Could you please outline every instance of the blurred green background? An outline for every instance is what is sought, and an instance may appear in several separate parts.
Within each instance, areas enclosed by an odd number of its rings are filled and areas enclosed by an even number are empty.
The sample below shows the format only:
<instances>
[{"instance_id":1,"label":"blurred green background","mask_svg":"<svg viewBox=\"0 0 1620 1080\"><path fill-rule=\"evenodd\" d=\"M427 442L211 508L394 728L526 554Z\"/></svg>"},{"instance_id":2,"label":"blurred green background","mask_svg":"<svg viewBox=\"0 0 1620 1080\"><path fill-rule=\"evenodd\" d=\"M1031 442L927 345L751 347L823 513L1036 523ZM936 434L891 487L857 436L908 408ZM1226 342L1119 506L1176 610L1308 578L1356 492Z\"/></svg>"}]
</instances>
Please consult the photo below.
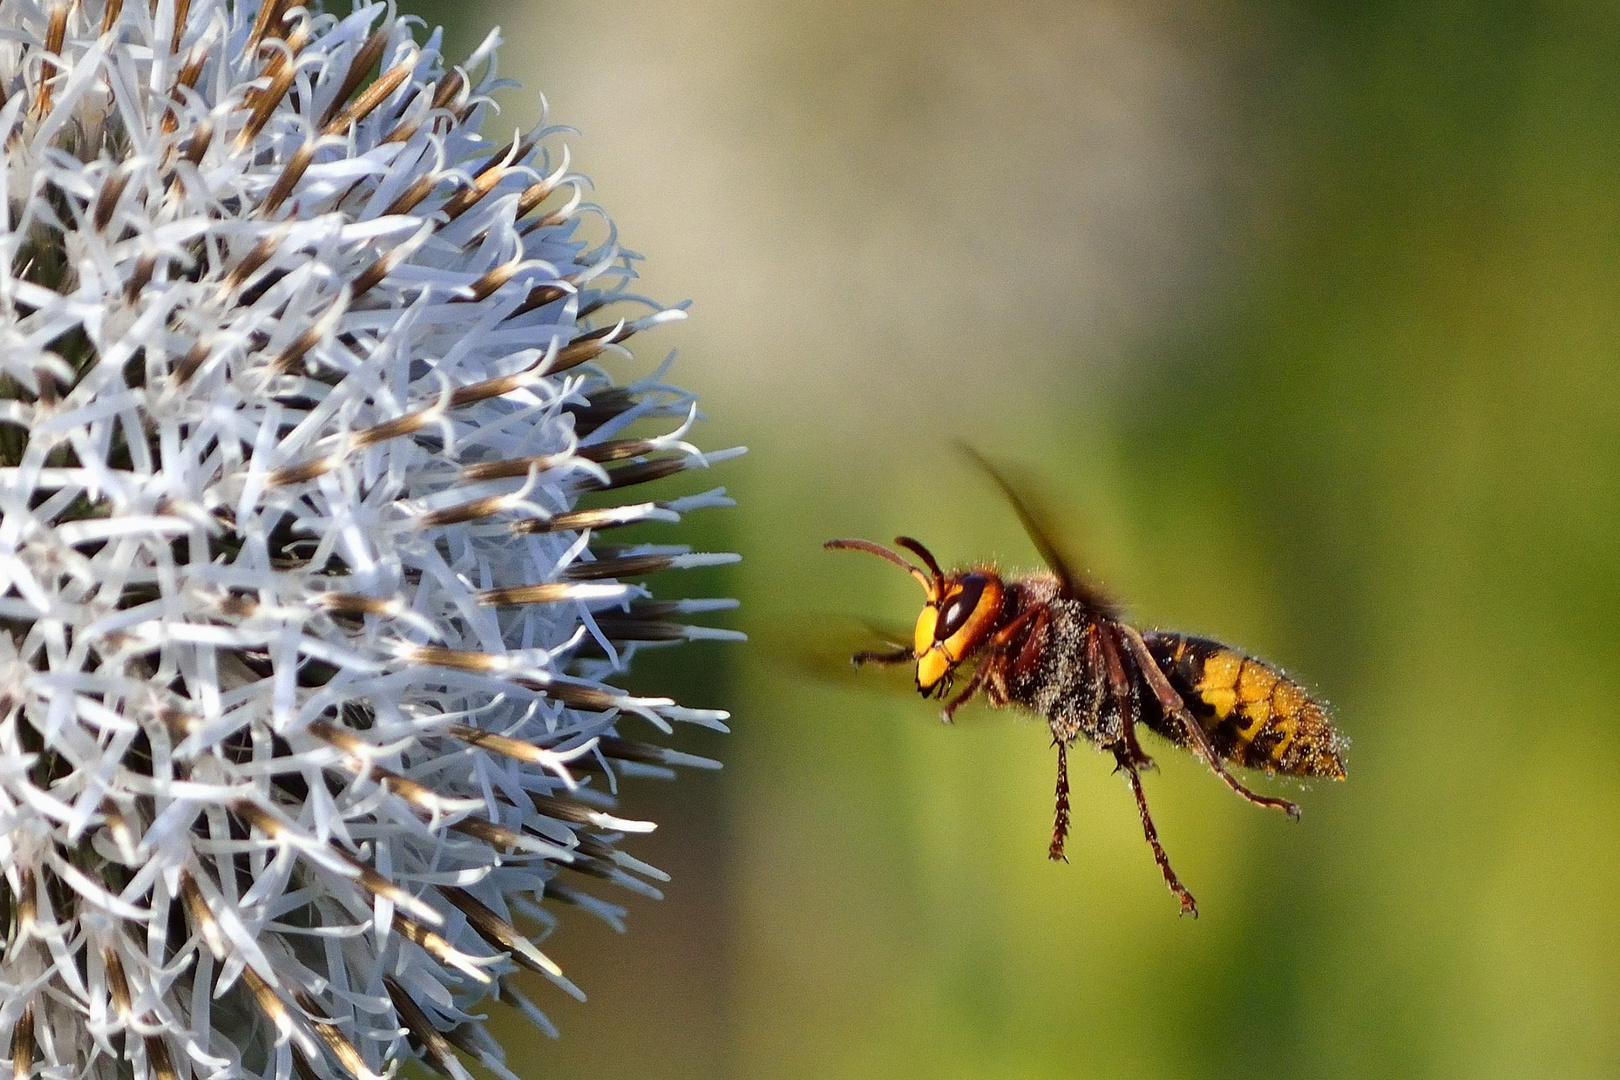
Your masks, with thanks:
<instances>
[{"instance_id":1,"label":"blurred green background","mask_svg":"<svg viewBox=\"0 0 1620 1080\"><path fill-rule=\"evenodd\" d=\"M693 321L642 343L638 363L674 346L712 418L702 443L752 448L719 474L742 508L692 518L699 548L742 551L741 566L679 582L694 595L738 595L751 643L648 656L633 685L734 711L731 737L688 736L686 748L724 758L725 771L633 786L627 804L663 823L636 851L675 875L664 903L634 901L625 937L573 914L548 947L592 997L586 1006L540 992L563 1037L554 1044L507 1025L517 1069L530 1078L1620 1077L1620 27L1616 5L1094 2L588 3L485 0L415 9L450 26L453 56L497 22L506 29L501 72L523 81L498 126L532 125L542 90L630 248L646 253L649 293L696 300ZM1076 754L1070 865L1046 862L1054 755L1038 721L977 707L948 730L916 695L806 679L794 658L818 660L859 615L910 622L916 586L882 562L820 551L830 535L921 536L946 561L1036 562L1014 519L950 448L960 436L1038 478L1093 568L1141 622L1220 636L1284 665L1332 702L1351 744L1348 783L1304 791L1300 825L1243 804L1189 757L1161 747L1148 790L1166 846L1204 915L1181 920L1143 842L1126 787L1100 755Z\"/></svg>"}]
</instances>

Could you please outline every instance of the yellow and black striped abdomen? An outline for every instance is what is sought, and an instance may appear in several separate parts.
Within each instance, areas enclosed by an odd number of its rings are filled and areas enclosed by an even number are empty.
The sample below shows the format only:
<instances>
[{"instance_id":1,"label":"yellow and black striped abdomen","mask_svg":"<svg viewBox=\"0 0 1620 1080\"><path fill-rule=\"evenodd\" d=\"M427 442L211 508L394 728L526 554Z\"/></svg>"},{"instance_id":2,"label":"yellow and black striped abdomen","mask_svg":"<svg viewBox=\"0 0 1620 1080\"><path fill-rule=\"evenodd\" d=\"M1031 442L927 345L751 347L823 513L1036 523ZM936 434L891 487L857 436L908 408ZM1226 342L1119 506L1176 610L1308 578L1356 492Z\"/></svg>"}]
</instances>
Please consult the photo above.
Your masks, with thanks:
<instances>
[{"instance_id":1,"label":"yellow and black striped abdomen","mask_svg":"<svg viewBox=\"0 0 1620 1080\"><path fill-rule=\"evenodd\" d=\"M1144 639L1151 653L1192 714L1204 726L1220 758L1247 767L1297 776L1322 776L1343 780L1342 744L1326 708L1293 680L1272 665L1216 641L1167 632L1145 632ZM1148 707L1144 720L1155 730L1178 743L1185 743L1184 734L1174 722Z\"/></svg>"}]
</instances>

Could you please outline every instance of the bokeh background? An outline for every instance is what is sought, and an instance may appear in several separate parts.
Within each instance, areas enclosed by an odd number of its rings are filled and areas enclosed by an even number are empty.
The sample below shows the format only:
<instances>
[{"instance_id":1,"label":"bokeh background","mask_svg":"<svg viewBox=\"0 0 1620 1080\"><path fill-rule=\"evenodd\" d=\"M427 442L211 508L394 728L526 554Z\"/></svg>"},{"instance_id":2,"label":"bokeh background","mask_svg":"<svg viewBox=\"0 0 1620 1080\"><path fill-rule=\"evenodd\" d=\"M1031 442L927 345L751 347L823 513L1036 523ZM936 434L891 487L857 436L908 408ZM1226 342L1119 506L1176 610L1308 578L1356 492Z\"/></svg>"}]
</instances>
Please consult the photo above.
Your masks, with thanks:
<instances>
[{"instance_id":1,"label":"bokeh background","mask_svg":"<svg viewBox=\"0 0 1620 1080\"><path fill-rule=\"evenodd\" d=\"M673 347L712 417L703 443L752 448L721 475L743 508L694 518L700 548L742 551L745 561L691 587L738 596L751 643L648 656L633 685L734 711L734 734L687 745L725 759L725 771L636 785L628 801L663 824L637 851L675 875L664 903L634 902L625 937L575 916L549 945L592 1001L541 993L561 1040L508 1028L517 1069L529 1078L1620 1077L1620 12L1613 3L921 2L477 2L414 4L464 54L491 23L506 28L501 70L530 89L504 96L503 127L531 126L543 91L627 245L646 254L649 293L695 300L694 320L641 345ZM912 692L807 677L830 652L860 645L858 616L910 621L916 586L882 562L819 550L830 535L921 536L945 559L1031 567L1036 557L1006 508L951 449L961 437L1036 478L1090 565L1141 622L1216 635L1285 665L1332 702L1351 743L1348 783L1308 789L1300 825L1243 804L1191 759L1162 747L1148 789L1167 848L1204 914L1180 920L1144 845L1126 787L1100 755L1076 754L1070 864L1046 862L1054 756L1037 721L978 707L947 730Z\"/></svg>"}]
</instances>

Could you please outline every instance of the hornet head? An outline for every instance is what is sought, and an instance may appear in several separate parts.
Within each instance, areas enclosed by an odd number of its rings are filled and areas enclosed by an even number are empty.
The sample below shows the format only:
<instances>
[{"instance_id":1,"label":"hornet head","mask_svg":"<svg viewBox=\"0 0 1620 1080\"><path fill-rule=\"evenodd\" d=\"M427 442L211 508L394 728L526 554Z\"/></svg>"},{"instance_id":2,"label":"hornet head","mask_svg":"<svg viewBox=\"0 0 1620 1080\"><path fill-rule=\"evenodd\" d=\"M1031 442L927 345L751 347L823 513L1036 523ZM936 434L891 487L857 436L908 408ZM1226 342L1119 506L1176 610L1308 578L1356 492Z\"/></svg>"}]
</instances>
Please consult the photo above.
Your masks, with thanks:
<instances>
[{"instance_id":1,"label":"hornet head","mask_svg":"<svg viewBox=\"0 0 1620 1080\"><path fill-rule=\"evenodd\" d=\"M924 697L944 694L956 667L980 650L1002 619L1004 588L1000 575L988 567L944 574L933 556L919 541L902 535L894 543L918 556L927 568L926 572L890 548L862 539L837 539L826 542L825 548L866 551L905 569L923 588L926 602L915 623L912 648L916 666L916 685Z\"/></svg>"}]
</instances>

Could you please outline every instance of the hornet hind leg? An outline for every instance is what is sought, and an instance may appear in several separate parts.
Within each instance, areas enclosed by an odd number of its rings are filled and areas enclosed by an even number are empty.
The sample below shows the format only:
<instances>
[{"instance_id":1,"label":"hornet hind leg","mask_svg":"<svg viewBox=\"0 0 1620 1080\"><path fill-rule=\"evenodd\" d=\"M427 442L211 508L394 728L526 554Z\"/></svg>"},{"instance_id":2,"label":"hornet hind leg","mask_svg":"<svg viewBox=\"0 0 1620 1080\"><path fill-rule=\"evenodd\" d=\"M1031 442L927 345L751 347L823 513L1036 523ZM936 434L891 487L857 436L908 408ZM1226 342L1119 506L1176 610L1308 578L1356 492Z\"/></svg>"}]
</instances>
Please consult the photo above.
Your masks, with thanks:
<instances>
[{"instance_id":1,"label":"hornet hind leg","mask_svg":"<svg viewBox=\"0 0 1620 1080\"><path fill-rule=\"evenodd\" d=\"M1148 806L1137 766L1124 747L1116 747L1114 751L1120 768L1126 774L1140 814L1145 836L1168 887L1179 901L1182 914L1191 914L1196 918L1198 913L1195 900L1176 875L1160 843Z\"/></svg>"}]
</instances>

